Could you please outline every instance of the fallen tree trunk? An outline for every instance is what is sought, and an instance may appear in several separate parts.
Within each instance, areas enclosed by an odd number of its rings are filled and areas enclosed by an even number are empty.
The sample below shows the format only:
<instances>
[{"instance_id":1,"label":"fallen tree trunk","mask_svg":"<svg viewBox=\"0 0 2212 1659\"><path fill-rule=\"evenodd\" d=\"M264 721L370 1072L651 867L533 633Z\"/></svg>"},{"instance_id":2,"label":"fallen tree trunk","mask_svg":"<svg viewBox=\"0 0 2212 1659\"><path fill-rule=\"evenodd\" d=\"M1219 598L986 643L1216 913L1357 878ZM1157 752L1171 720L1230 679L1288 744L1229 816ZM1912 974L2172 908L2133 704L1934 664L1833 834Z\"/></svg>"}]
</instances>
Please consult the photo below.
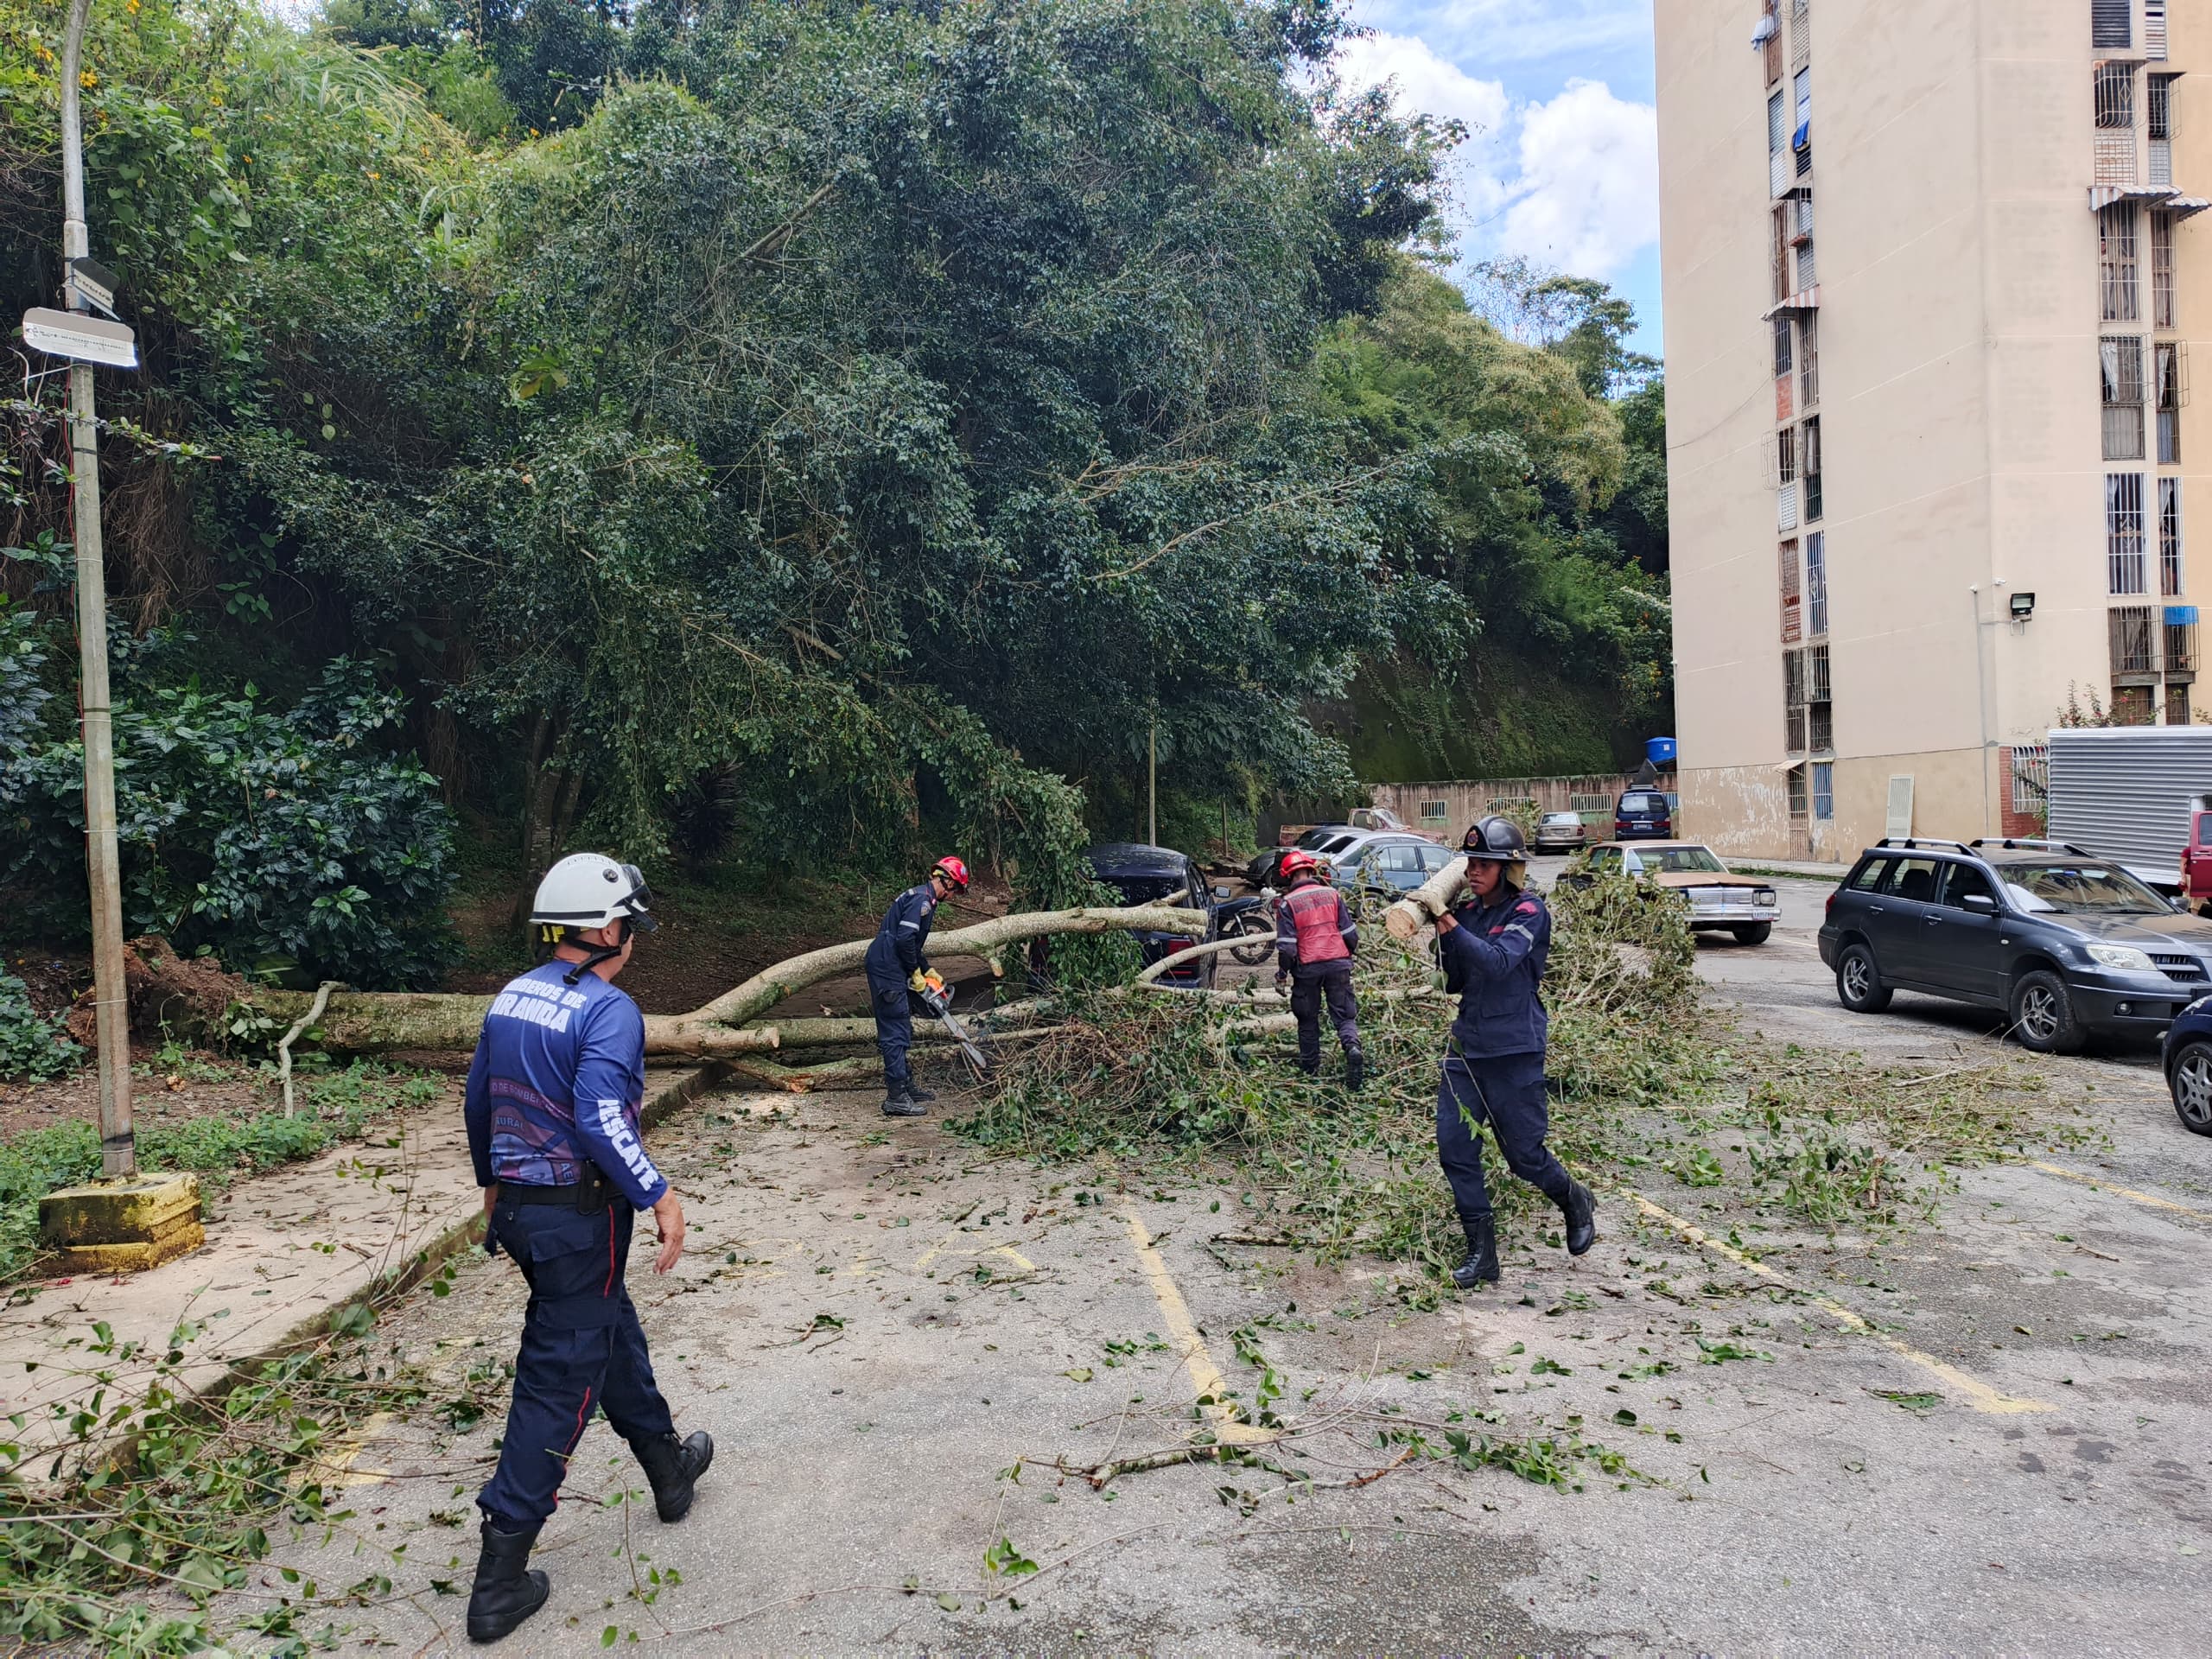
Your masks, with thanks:
<instances>
[{"instance_id":1,"label":"fallen tree trunk","mask_svg":"<svg viewBox=\"0 0 2212 1659\"><path fill-rule=\"evenodd\" d=\"M746 1024L798 990L860 967L870 941L863 938L819 950L775 964L700 1008L683 1014L645 1016L645 1050L648 1057L720 1058L778 1049L793 1039L811 1046L873 1040L873 1021L800 1020L766 1027ZM321 1047L359 1054L406 1050L466 1052L474 1048L492 997L484 995L334 992L317 1027ZM1098 907L1012 914L932 936L931 950L945 957L970 954L994 960L1008 945L1058 933L1101 933L1114 931L1177 932L1200 938L1207 926L1205 912L1163 906L1120 909ZM282 1028L305 1015L313 1000L310 993L257 988L243 1000Z\"/></svg>"},{"instance_id":2,"label":"fallen tree trunk","mask_svg":"<svg viewBox=\"0 0 2212 1659\"><path fill-rule=\"evenodd\" d=\"M1420 887L1387 909L1384 915L1385 927L1393 938L1402 944L1408 944L1451 909L1452 900L1465 883L1467 860L1459 856L1452 860Z\"/></svg>"}]
</instances>

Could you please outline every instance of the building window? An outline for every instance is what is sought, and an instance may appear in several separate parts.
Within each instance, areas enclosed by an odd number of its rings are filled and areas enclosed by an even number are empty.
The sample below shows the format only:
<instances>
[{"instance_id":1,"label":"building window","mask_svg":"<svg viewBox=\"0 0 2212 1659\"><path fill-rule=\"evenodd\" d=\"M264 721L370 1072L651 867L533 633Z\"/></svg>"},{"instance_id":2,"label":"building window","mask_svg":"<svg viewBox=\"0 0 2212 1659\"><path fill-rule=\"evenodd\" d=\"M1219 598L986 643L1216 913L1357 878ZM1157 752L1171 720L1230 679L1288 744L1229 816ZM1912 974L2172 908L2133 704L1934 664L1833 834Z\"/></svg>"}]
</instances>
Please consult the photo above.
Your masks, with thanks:
<instances>
[{"instance_id":1,"label":"building window","mask_svg":"<svg viewBox=\"0 0 2212 1659\"><path fill-rule=\"evenodd\" d=\"M1796 200L1795 219L1796 227L1791 240L1796 251L1796 287L1800 291L1812 288L1818 281L1815 251L1813 202L1808 194L1801 193Z\"/></svg>"},{"instance_id":2,"label":"building window","mask_svg":"<svg viewBox=\"0 0 2212 1659\"><path fill-rule=\"evenodd\" d=\"M1421 821L1425 823L1442 823L1447 822L1448 802L1442 799L1425 799L1420 803L1419 814Z\"/></svg>"},{"instance_id":3,"label":"building window","mask_svg":"<svg viewBox=\"0 0 2212 1659\"><path fill-rule=\"evenodd\" d=\"M1803 821L1808 814L1807 785L1805 769L1802 765L1791 768L1788 774L1789 802L1789 817L1796 821Z\"/></svg>"},{"instance_id":4,"label":"building window","mask_svg":"<svg viewBox=\"0 0 2212 1659\"><path fill-rule=\"evenodd\" d=\"M1796 173L1801 177L1809 173L1811 163L1809 126L1811 112L1808 68L1799 67L1794 77L1794 123L1790 145L1796 156ZM1804 56L1801 48L1800 62Z\"/></svg>"},{"instance_id":5,"label":"building window","mask_svg":"<svg viewBox=\"0 0 2212 1659\"><path fill-rule=\"evenodd\" d=\"M2095 124L2093 183L2122 185L2135 183L2136 157L2133 66L2125 63L2105 63L2095 66L2094 88Z\"/></svg>"},{"instance_id":6,"label":"building window","mask_svg":"<svg viewBox=\"0 0 2212 1659\"><path fill-rule=\"evenodd\" d=\"M2145 35L2145 49L2146 57L2152 60L2164 60L2168 55L2168 0L2144 0Z\"/></svg>"},{"instance_id":7,"label":"building window","mask_svg":"<svg viewBox=\"0 0 2212 1659\"><path fill-rule=\"evenodd\" d=\"M1796 644L1802 636L1802 619L1799 562L1799 543L1790 539L1781 543L1778 551L1778 563L1781 603L1781 637L1783 644Z\"/></svg>"},{"instance_id":8,"label":"building window","mask_svg":"<svg viewBox=\"0 0 2212 1659\"><path fill-rule=\"evenodd\" d=\"M1828 648L1825 644L1809 645L1804 650L1805 665L1803 678L1808 709L1809 747L1813 753L1833 753L1833 703L1830 681Z\"/></svg>"},{"instance_id":9,"label":"building window","mask_svg":"<svg viewBox=\"0 0 2212 1659\"><path fill-rule=\"evenodd\" d=\"M2106 476L2108 590L2113 594L2139 594L2145 591L2142 474L2123 474Z\"/></svg>"},{"instance_id":10,"label":"building window","mask_svg":"<svg viewBox=\"0 0 2212 1659\"><path fill-rule=\"evenodd\" d=\"M2133 0L2091 0L2092 48L2113 48L2126 49L2132 47Z\"/></svg>"},{"instance_id":11,"label":"building window","mask_svg":"<svg viewBox=\"0 0 2212 1659\"><path fill-rule=\"evenodd\" d=\"M2115 682L2132 677L2156 677L2158 671L2157 610L2148 605L2116 607L2107 613L2111 673Z\"/></svg>"},{"instance_id":12,"label":"building window","mask_svg":"<svg viewBox=\"0 0 2212 1659\"><path fill-rule=\"evenodd\" d=\"M2196 607L2164 607L2163 671L2171 678L2179 676L2194 677L2196 671Z\"/></svg>"},{"instance_id":13,"label":"building window","mask_svg":"<svg viewBox=\"0 0 2212 1659\"><path fill-rule=\"evenodd\" d=\"M1819 520L1823 512L1821 432L1821 422L1816 418L1803 423L1800 450L1800 464L1802 479L1803 517L1807 522Z\"/></svg>"},{"instance_id":14,"label":"building window","mask_svg":"<svg viewBox=\"0 0 2212 1659\"><path fill-rule=\"evenodd\" d=\"M2165 724L2183 727L2192 723L2190 700L2191 684L2184 683L2169 683L2165 690Z\"/></svg>"},{"instance_id":15,"label":"building window","mask_svg":"<svg viewBox=\"0 0 2212 1659\"><path fill-rule=\"evenodd\" d=\"M2174 236L2174 219L2171 213L2155 213L2151 215L2152 326L2164 331L2177 327Z\"/></svg>"},{"instance_id":16,"label":"building window","mask_svg":"<svg viewBox=\"0 0 2212 1659\"><path fill-rule=\"evenodd\" d=\"M1796 529L1798 523L1798 461L1796 429L1784 427L1776 436L1777 505L1777 530L1785 531Z\"/></svg>"},{"instance_id":17,"label":"building window","mask_svg":"<svg viewBox=\"0 0 2212 1659\"><path fill-rule=\"evenodd\" d=\"M2157 413L2158 461L2162 465L2179 464L2179 410L2183 402L2183 354L2178 342L2157 343L2153 351L2155 400Z\"/></svg>"},{"instance_id":18,"label":"building window","mask_svg":"<svg viewBox=\"0 0 2212 1659\"><path fill-rule=\"evenodd\" d=\"M1802 315L1798 353L1800 380L1800 400L1802 407L1808 410L1817 406L1819 398L1817 313L1808 312Z\"/></svg>"},{"instance_id":19,"label":"building window","mask_svg":"<svg viewBox=\"0 0 2212 1659\"><path fill-rule=\"evenodd\" d=\"M1777 89L1770 97L1768 104L1770 184L1771 194L1780 196L1787 188L1790 175L1787 98L1783 91Z\"/></svg>"},{"instance_id":20,"label":"building window","mask_svg":"<svg viewBox=\"0 0 2212 1659\"><path fill-rule=\"evenodd\" d=\"M1778 315L1773 321L1774 341L1774 372L1777 378L1789 375L1793 370L1793 333L1791 322L1786 315Z\"/></svg>"},{"instance_id":21,"label":"building window","mask_svg":"<svg viewBox=\"0 0 2212 1659\"><path fill-rule=\"evenodd\" d=\"M2181 502L2182 481L2179 478L2162 478L2158 480L2159 556L2162 595L2176 597L2185 592Z\"/></svg>"},{"instance_id":22,"label":"building window","mask_svg":"<svg viewBox=\"0 0 2212 1659\"><path fill-rule=\"evenodd\" d=\"M1834 762L1815 762L1811 765L1811 815L1815 821L1832 822L1834 817Z\"/></svg>"},{"instance_id":23,"label":"building window","mask_svg":"<svg viewBox=\"0 0 2212 1659\"><path fill-rule=\"evenodd\" d=\"M2149 148L2148 182L2155 186L2171 187L2173 181L2172 158L2171 76L2154 75L2146 78L2145 122Z\"/></svg>"},{"instance_id":24,"label":"building window","mask_svg":"<svg viewBox=\"0 0 2212 1659\"><path fill-rule=\"evenodd\" d=\"M2098 215L2101 316L2106 321L2134 321L2139 319L2138 217L2135 203L2124 202L2102 209Z\"/></svg>"},{"instance_id":25,"label":"building window","mask_svg":"<svg viewBox=\"0 0 2212 1659\"><path fill-rule=\"evenodd\" d=\"M2153 723L2153 688L2146 683L2113 686L2109 712L2110 722L2115 726L2147 726Z\"/></svg>"},{"instance_id":26,"label":"building window","mask_svg":"<svg viewBox=\"0 0 2212 1659\"><path fill-rule=\"evenodd\" d=\"M1805 586L1806 629L1815 639L1826 635L1828 627L1825 563L1824 532L1813 532L1805 540Z\"/></svg>"},{"instance_id":27,"label":"building window","mask_svg":"<svg viewBox=\"0 0 2212 1659\"><path fill-rule=\"evenodd\" d=\"M1801 649L1784 652L1785 690L1785 752L1791 754L1802 754L1806 752L1808 734L1805 690L1805 668L1804 653Z\"/></svg>"},{"instance_id":28,"label":"building window","mask_svg":"<svg viewBox=\"0 0 2212 1659\"><path fill-rule=\"evenodd\" d=\"M2139 336L2107 336L2100 340L2102 449L2106 460L2139 460L2144 457L2144 384L2143 340Z\"/></svg>"}]
</instances>

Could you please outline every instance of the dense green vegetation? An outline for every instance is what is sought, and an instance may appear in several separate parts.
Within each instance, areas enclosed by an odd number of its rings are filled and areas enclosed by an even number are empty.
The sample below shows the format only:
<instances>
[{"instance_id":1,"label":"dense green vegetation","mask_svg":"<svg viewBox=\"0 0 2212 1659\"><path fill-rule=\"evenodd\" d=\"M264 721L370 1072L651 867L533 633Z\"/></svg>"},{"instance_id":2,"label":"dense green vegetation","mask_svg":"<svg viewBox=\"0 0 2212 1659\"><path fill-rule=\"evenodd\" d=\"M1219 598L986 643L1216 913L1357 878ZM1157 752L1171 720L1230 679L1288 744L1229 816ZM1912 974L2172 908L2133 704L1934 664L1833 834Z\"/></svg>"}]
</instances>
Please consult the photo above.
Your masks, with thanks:
<instances>
[{"instance_id":1,"label":"dense green vegetation","mask_svg":"<svg viewBox=\"0 0 2212 1659\"><path fill-rule=\"evenodd\" d=\"M1666 702L1660 401L1622 351L1627 309L1595 285L1520 274L1521 340L1474 315L1438 270L1439 162L1460 135L1336 86L1327 67L1346 25L1332 0L996 0L996 3L445 6L437 0L335 0L315 33L281 29L240 4L98 5L86 90L94 251L119 270L146 369L103 379L111 580L122 635L147 640L120 687L134 916L226 956L389 984L430 977L442 957L374 936L434 912L448 885L448 810L470 842L506 847L518 884L560 847L596 843L780 867L892 862L926 837L1011 863L1029 895L1071 892L1091 830L1125 830L1155 734L1162 792L1193 823L1225 801L1350 793L1354 753L1310 716L1355 687L1430 772L1472 755L1562 765L1641 734ZM14 669L50 696L22 721L0 715L1 814L29 845L0 871L8 894L54 889L73 842L66 483L52 378L16 408L0 500ZM51 300L58 232L54 70L64 8L37 0L0 22L1 279L17 306ZM1520 664L1541 664L1565 690L1535 710ZM332 741L341 686L357 741Z\"/></svg>"}]
</instances>

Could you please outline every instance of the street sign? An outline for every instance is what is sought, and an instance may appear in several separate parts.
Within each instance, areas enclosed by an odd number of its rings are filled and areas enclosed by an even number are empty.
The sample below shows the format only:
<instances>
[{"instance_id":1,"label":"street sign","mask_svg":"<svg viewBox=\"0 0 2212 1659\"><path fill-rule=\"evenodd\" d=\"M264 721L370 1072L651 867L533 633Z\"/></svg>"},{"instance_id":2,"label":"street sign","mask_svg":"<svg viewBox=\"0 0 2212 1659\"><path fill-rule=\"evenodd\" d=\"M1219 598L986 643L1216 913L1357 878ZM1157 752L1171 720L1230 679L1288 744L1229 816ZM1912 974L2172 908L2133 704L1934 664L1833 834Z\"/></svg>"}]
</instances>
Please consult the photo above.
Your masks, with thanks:
<instances>
[{"instance_id":1,"label":"street sign","mask_svg":"<svg viewBox=\"0 0 2212 1659\"><path fill-rule=\"evenodd\" d=\"M87 256L75 258L69 262L67 281L71 289L95 308L114 316L113 301L119 280L116 274Z\"/></svg>"},{"instance_id":2,"label":"street sign","mask_svg":"<svg viewBox=\"0 0 2212 1659\"><path fill-rule=\"evenodd\" d=\"M138 364L133 332L126 326L82 315L36 307L23 314L22 334L25 343L50 355L122 368L137 368Z\"/></svg>"}]
</instances>

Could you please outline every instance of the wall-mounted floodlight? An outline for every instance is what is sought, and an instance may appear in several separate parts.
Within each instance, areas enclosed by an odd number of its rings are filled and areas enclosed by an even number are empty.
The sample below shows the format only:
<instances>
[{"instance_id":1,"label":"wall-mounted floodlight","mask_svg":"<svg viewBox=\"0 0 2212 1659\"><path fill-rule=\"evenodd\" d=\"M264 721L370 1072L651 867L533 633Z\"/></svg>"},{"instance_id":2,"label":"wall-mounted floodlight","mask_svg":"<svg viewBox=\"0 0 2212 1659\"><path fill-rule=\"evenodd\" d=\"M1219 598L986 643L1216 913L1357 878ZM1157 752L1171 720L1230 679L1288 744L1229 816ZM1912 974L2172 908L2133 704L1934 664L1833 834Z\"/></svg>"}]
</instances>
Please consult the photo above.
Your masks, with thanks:
<instances>
[{"instance_id":1,"label":"wall-mounted floodlight","mask_svg":"<svg viewBox=\"0 0 2212 1659\"><path fill-rule=\"evenodd\" d=\"M2012 619L2017 622L2024 622L2033 616L2036 602L2036 595L2032 591L2015 592L2010 595L2010 609Z\"/></svg>"}]
</instances>

